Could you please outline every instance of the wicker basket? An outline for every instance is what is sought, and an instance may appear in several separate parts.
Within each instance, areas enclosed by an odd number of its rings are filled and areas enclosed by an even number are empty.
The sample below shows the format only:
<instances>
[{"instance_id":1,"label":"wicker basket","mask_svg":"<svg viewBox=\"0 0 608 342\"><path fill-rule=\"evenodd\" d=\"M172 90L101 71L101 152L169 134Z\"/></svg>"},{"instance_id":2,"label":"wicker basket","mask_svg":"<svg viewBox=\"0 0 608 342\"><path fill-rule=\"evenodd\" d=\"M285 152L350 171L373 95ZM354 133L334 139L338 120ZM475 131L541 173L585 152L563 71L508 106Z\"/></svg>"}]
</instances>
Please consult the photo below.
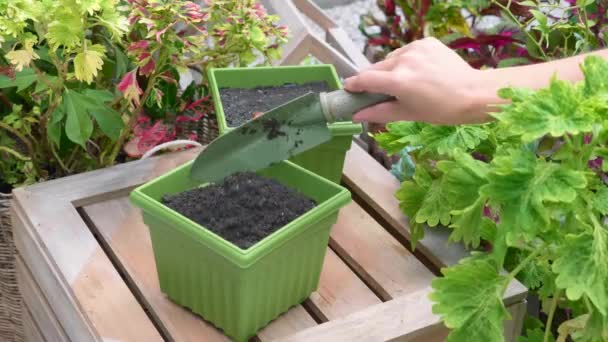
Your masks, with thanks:
<instances>
[{"instance_id":1,"label":"wicker basket","mask_svg":"<svg viewBox=\"0 0 608 342\"><path fill-rule=\"evenodd\" d=\"M16 250L13 240L12 229L9 210L11 195L0 193L0 340L8 342L19 341L23 341L23 332L21 316L22 303L17 281L15 260Z\"/></svg>"}]
</instances>

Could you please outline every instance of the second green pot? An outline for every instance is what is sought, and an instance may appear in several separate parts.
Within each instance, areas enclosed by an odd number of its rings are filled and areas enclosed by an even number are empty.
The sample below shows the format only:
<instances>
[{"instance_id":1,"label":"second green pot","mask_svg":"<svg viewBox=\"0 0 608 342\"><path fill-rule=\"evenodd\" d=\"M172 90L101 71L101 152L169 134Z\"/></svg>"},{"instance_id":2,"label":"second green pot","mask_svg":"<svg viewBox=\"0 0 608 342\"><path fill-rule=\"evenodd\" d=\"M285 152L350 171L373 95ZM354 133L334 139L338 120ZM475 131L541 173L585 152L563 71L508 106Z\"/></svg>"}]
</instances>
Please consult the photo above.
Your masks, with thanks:
<instances>
[{"instance_id":1,"label":"second green pot","mask_svg":"<svg viewBox=\"0 0 608 342\"><path fill-rule=\"evenodd\" d=\"M226 122L219 90L223 88L254 88L264 86L278 86L289 83L300 84L323 81L327 84L330 90L336 90L342 87L338 76L333 66L328 64L308 66L284 66L241 68L209 68L208 79L217 118L220 134L224 133L231 129ZM350 149L353 136L362 132L362 125L351 122L336 122L328 125L332 135L331 140L299 155L292 157L291 161L335 183L340 183L346 152Z\"/></svg>"}]
</instances>

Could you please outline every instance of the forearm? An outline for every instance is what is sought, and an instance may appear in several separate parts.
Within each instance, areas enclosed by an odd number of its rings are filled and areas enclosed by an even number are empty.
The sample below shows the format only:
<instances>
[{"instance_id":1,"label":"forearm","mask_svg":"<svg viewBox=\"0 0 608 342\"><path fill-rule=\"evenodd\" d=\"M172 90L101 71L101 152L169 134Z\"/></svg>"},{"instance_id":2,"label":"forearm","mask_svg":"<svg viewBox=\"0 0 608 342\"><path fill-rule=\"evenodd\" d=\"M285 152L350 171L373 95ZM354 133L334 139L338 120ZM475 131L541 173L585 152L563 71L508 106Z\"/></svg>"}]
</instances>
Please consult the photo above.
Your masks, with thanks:
<instances>
[{"instance_id":1,"label":"forearm","mask_svg":"<svg viewBox=\"0 0 608 342\"><path fill-rule=\"evenodd\" d=\"M489 111L488 105L504 103L504 100L500 99L497 94L498 90L505 87L517 87L535 89L546 87L549 83L551 78L556 75L558 79L575 82L583 79L583 76L580 65L588 55L596 55L608 59L608 49L604 49L593 52L548 62L530 65L521 66L498 69L492 69L480 71L478 76L480 79L478 88L473 91L476 93L476 105L484 112Z\"/></svg>"}]
</instances>

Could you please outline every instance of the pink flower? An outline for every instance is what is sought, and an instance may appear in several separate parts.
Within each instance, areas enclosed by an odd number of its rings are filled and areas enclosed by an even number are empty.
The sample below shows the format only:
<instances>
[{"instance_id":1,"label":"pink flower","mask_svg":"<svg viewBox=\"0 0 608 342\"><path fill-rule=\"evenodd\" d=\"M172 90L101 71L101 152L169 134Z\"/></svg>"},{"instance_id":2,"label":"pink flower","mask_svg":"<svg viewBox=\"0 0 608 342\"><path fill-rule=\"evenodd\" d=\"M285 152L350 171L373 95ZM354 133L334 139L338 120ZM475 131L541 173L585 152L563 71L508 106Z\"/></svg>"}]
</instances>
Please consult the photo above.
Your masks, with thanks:
<instances>
[{"instance_id":1,"label":"pink flower","mask_svg":"<svg viewBox=\"0 0 608 342\"><path fill-rule=\"evenodd\" d=\"M131 101L137 105L139 105L140 97L143 93L141 89L138 84L136 76L137 72L137 68L126 74L120 82L117 87L120 92L123 93L124 98Z\"/></svg>"}]
</instances>

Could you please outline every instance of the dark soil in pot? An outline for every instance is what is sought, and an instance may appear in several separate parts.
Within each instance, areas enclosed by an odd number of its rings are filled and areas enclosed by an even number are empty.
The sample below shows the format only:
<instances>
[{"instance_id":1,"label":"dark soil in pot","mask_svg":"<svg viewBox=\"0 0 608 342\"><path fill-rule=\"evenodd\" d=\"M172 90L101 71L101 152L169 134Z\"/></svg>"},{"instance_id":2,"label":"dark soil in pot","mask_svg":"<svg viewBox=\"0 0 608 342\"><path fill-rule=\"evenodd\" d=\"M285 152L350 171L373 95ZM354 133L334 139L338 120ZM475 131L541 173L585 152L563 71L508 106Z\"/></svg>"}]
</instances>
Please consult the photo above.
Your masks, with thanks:
<instances>
[{"instance_id":1,"label":"dark soil in pot","mask_svg":"<svg viewBox=\"0 0 608 342\"><path fill-rule=\"evenodd\" d=\"M237 127L248 120L253 118L254 113L259 112L265 112L290 101L309 92L318 93L330 90L326 82L312 82L301 84L286 84L278 86L274 86L258 87L249 89L243 88L223 88L219 89L223 110L228 127Z\"/></svg>"},{"instance_id":2,"label":"dark soil in pot","mask_svg":"<svg viewBox=\"0 0 608 342\"><path fill-rule=\"evenodd\" d=\"M163 196L162 203L241 248L245 250L313 208L316 204L313 200L294 190L285 186L274 180L260 176L252 172L241 172L227 177L222 181L216 184L190 190L174 195Z\"/></svg>"}]
</instances>

